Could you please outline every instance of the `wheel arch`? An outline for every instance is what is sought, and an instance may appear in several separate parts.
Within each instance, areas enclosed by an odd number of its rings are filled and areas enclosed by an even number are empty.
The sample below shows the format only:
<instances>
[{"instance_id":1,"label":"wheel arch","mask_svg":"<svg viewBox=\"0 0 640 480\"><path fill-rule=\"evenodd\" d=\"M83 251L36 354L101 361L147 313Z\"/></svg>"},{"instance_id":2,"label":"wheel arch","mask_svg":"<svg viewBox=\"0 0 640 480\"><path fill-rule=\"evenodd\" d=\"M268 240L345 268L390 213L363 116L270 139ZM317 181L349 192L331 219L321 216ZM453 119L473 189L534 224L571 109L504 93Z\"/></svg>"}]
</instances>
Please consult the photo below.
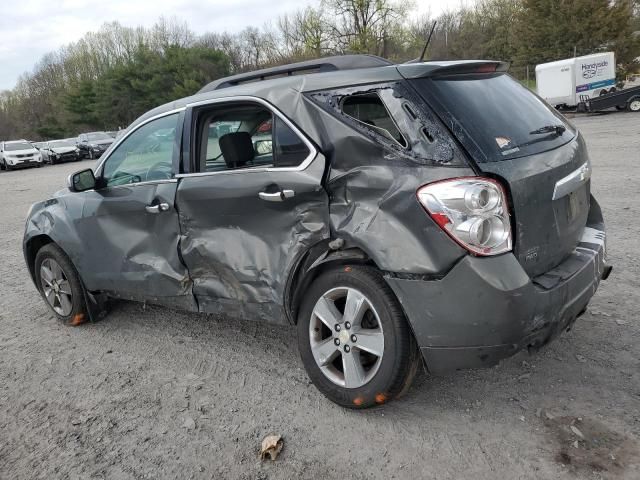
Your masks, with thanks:
<instances>
[{"instance_id":1,"label":"wheel arch","mask_svg":"<svg viewBox=\"0 0 640 480\"><path fill-rule=\"evenodd\" d=\"M291 271L286 284L284 302L285 312L289 321L293 325L297 324L298 313L304 294L315 278L327 270L343 265L368 265L380 270L366 251L359 247L345 247L342 239L332 240L327 239L307 249Z\"/></svg>"},{"instance_id":2,"label":"wheel arch","mask_svg":"<svg viewBox=\"0 0 640 480\"><path fill-rule=\"evenodd\" d=\"M83 300L85 304L87 313L91 321L95 321L105 316L107 312L107 296L100 292L91 292L86 289L84 282L73 261L69 256L67 251L58 243L48 235L43 233L31 237L26 240L24 244L24 254L29 272L36 288L40 289L35 274L35 264L37 255L40 250L47 245L53 244L63 253L66 255L77 274L83 291Z\"/></svg>"},{"instance_id":3,"label":"wheel arch","mask_svg":"<svg viewBox=\"0 0 640 480\"><path fill-rule=\"evenodd\" d=\"M24 251L25 260L32 279L36 284L35 269L35 261L38 251L47 244L55 243L49 235L45 234L39 234L30 238L25 242Z\"/></svg>"}]
</instances>

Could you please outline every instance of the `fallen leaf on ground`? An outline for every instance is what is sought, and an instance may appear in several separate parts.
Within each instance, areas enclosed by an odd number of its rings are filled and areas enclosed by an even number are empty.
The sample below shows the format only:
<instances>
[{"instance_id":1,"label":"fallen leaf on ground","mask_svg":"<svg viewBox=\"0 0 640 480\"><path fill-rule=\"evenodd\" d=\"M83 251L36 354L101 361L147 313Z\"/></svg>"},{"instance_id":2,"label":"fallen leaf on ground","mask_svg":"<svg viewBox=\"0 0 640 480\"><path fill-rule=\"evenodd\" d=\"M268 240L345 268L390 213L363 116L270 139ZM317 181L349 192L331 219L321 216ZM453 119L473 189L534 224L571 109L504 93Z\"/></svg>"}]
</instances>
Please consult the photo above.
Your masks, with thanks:
<instances>
[{"instance_id":1,"label":"fallen leaf on ground","mask_svg":"<svg viewBox=\"0 0 640 480\"><path fill-rule=\"evenodd\" d=\"M583 439L585 438L583 434L578 428L573 425L571 425L570 428L573 433L580 438Z\"/></svg>"},{"instance_id":2,"label":"fallen leaf on ground","mask_svg":"<svg viewBox=\"0 0 640 480\"><path fill-rule=\"evenodd\" d=\"M196 425L194 419L190 417L186 417L186 418L182 426L188 430L192 430L195 429Z\"/></svg>"},{"instance_id":3,"label":"fallen leaf on ground","mask_svg":"<svg viewBox=\"0 0 640 480\"><path fill-rule=\"evenodd\" d=\"M273 462L276 459L283 447L283 438L279 435L268 435L263 439L261 447L260 456L261 460L264 460L268 455Z\"/></svg>"}]
</instances>

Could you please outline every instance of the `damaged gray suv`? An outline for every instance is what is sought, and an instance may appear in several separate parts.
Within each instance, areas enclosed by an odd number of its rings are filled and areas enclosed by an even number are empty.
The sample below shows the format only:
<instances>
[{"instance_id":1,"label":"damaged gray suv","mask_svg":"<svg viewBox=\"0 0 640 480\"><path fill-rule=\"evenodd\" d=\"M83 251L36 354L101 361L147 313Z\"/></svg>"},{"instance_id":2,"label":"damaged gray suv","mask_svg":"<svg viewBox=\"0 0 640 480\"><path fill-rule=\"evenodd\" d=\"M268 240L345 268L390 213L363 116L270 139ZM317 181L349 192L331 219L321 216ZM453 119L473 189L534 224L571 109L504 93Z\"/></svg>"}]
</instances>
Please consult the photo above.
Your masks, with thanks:
<instances>
[{"instance_id":1,"label":"damaged gray suv","mask_svg":"<svg viewBox=\"0 0 640 480\"><path fill-rule=\"evenodd\" d=\"M491 366L523 349L536 349L572 326L611 269L605 262L605 229L600 208L590 192L591 168L584 139L568 121L506 73L507 64L493 61L429 62L397 65L373 56L343 56L293 64L225 78L205 86L198 94L157 108L142 116L106 151L97 167L70 175L67 188L30 208L23 245L28 270L47 304L63 322L74 325L103 316L110 298L128 299L192 311L294 325L297 330L301 358L316 387L331 400L346 407L363 408L389 401L406 391L422 361L430 373Z\"/></svg>"}]
</instances>

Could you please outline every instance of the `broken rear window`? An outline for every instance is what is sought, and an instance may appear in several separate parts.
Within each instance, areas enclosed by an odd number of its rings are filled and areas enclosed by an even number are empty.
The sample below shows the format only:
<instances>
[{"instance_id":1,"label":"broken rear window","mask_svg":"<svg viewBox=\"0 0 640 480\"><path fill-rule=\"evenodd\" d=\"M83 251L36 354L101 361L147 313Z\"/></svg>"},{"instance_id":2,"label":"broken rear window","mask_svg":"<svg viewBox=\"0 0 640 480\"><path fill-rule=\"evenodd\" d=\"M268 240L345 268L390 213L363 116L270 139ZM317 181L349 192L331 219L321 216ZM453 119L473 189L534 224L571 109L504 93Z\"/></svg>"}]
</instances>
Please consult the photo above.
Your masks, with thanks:
<instances>
[{"instance_id":1,"label":"broken rear window","mask_svg":"<svg viewBox=\"0 0 640 480\"><path fill-rule=\"evenodd\" d=\"M388 139L396 142L403 147L407 148L407 142L398 129L394 121L377 93L368 93L364 94L358 94L346 97L342 101L342 112L363 123Z\"/></svg>"},{"instance_id":2,"label":"broken rear window","mask_svg":"<svg viewBox=\"0 0 640 480\"><path fill-rule=\"evenodd\" d=\"M321 107L335 116L341 121L359 131L364 136L386 148L385 161L392 161L401 159L424 165L468 166L467 160L445 127L424 100L412 89L402 82L342 88L334 90L315 91L308 96Z\"/></svg>"}]
</instances>

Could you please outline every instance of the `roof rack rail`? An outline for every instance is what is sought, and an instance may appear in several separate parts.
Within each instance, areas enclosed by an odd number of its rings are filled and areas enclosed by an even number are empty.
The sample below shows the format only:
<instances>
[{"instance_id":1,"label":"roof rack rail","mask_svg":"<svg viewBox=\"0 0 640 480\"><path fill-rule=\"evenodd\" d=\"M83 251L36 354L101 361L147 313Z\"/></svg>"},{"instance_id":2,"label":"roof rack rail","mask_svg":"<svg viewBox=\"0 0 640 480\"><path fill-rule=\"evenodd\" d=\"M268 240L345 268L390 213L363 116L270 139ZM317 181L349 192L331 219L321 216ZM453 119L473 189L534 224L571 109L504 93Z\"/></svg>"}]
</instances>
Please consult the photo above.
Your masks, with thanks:
<instances>
[{"instance_id":1,"label":"roof rack rail","mask_svg":"<svg viewBox=\"0 0 640 480\"><path fill-rule=\"evenodd\" d=\"M251 82L265 80L278 77L345 70L379 67L393 65L393 63L381 57L370 55L360 54L362 55L345 55L328 57L288 64L235 75L219 79L212 82L203 87L198 93L203 93Z\"/></svg>"}]
</instances>

